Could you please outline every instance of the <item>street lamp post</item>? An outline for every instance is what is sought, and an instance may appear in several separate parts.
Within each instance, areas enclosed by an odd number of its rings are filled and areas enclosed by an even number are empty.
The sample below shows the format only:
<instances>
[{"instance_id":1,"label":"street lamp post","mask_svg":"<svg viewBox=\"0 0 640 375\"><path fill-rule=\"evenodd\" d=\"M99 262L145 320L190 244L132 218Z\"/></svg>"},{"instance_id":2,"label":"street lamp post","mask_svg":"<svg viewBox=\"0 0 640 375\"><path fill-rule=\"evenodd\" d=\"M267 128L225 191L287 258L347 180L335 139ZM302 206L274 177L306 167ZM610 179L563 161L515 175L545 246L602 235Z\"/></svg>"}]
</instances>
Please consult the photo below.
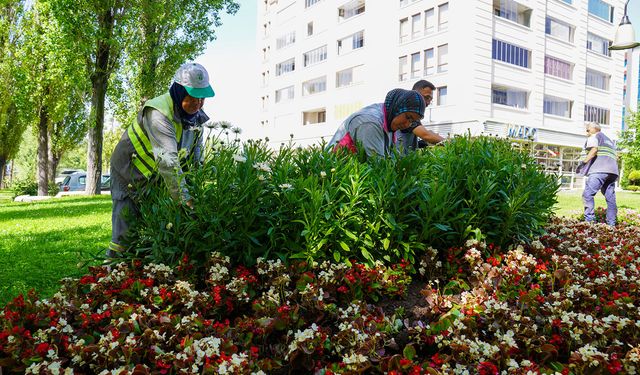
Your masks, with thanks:
<instances>
[{"instance_id":1,"label":"street lamp post","mask_svg":"<svg viewBox=\"0 0 640 375\"><path fill-rule=\"evenodd\" d=\"M624 14L618 27L615 34L614 43L608 48L611 50L621 50L632 49L640 45L640 43L636 41L635 36L635 32L631 23L629 19L627 11L629 0L625 2Z\"/></svg>"}]
</instances>

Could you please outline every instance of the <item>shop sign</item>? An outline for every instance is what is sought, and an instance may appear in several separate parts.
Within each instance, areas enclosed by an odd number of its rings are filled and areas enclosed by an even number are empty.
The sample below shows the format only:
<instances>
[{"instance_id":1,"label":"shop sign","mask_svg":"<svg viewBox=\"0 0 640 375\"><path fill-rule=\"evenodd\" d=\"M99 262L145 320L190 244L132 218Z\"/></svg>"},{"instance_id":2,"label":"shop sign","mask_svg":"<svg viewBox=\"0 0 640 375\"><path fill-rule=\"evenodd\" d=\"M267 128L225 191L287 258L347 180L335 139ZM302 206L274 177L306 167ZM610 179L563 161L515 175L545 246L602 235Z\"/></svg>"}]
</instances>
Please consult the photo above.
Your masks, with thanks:
<instances>
[{"instance_id":1,"label":"shop sign","mask_svg":"<svg viewBox=\"0 0 640 375\"><path fill-rule=\"evenodd\" d=\"M537 137L538 129L534 127L529 127L520 125L508 124L507 127L507 137L512 138L526 140L536 141Z\"/></svg>"}]
</instances>

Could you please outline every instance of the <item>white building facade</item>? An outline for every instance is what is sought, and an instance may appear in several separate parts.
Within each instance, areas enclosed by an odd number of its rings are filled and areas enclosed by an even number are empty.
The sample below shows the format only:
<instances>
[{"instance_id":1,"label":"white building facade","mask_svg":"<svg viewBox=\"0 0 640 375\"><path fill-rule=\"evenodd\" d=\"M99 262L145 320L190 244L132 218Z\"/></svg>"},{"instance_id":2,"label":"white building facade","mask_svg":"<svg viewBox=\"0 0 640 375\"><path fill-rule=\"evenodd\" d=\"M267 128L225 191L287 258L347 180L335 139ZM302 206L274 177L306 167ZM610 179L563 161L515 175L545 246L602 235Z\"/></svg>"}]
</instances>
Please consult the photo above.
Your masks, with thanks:
<instances>
[{"instance_id":1,"label":"white building facade","mask_svg":"<svg viewBox=\"0 0 640 375\"><path fill-rule=\"evenodd\" d=\"M426 79L437 87L432 104L428 109L423 124L442 134L493 134L523 142L548 170L562 172L566 188L581 184L572 173L585 139L584 123L591 120L600 123L607 135L615 139L623 123L623 97L625 81L625 52L607 50L623 12L624 0L432 0L263 0L258 5L258 42L262 64L261 111L261 128L273 143L287 142L292 134L296 144L308 144L329 138L344 118L364 106L383 101L387 91L397 87L408 89L418 80Z\"/></svg>"}]
</instances>

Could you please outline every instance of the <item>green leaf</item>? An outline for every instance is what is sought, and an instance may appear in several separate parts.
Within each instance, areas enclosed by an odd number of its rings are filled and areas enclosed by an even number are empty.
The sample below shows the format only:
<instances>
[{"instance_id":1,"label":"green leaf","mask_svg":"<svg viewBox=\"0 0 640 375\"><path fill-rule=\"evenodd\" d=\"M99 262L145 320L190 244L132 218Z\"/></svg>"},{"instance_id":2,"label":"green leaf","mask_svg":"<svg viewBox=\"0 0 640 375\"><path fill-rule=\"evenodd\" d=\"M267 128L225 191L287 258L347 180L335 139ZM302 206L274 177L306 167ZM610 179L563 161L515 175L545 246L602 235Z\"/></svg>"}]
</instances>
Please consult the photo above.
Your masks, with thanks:
<instances>
[{"instance_id":1,"label":"green leaf","mask_svg":"<svg viewBox=\"0 0 640 375\"><path fill-rule=\"evenodd\" d=\"M345 242L341 241L340 240L339 244L342 249L347 252L350 252L350 248L349 247Z\"/></svg>"},{"instance_id":2,"label":"green leaf","mask_svg":"<svg viewBox=\"0 0 640 375\"><path fill-rule=\"evenodd\" d=\"M403 353L404 357L412 361L413 361L414 358L416 354L416 351L413 345L409 344L407 345L406 345L403 351Z\"/></svg>"},{"instance_id":3,"label":"green leaf","mask_svg":"<svg viewBox=\"0 0 640 375\"><path fill-rule=\"evenodd\" d=\"M336 262L340 262L341 256L341 255L338 251L334 251L333 253L333 257Z\"/></svg>"}]
</instances>

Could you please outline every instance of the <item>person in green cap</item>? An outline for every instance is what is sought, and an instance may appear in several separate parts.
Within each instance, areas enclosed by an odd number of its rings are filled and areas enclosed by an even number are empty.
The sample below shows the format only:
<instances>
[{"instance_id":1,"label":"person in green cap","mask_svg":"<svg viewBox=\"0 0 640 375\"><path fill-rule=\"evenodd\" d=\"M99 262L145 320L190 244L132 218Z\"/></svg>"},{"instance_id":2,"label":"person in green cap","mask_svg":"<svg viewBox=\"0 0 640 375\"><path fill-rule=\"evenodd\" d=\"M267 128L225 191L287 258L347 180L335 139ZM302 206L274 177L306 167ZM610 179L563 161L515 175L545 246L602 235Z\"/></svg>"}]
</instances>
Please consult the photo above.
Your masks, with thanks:
<instances>
[{"instance_id":1,"label":"person in green cap","mask_svg":"<svg viewBox=\"0 0 640 375\"><path fill-rule=\"evenodd\" d=\"M163 178L174 200L193 209L193 201L185 184L181 162L183 157L187 159L200 160L202 144L202 125L210 119L202 110L205 98L213 97L215 94L209 82L209 75L202 65L195 63L185 63L177 71L168 92L145 102L137 117L123 134L111 157L112 237L106 257L115 257L123 250L122 241L128 230L125 211L135 217L139 211L131 195L133 186L144 186L146 181L158 174Z\"/></svg>"}]
</instances>

